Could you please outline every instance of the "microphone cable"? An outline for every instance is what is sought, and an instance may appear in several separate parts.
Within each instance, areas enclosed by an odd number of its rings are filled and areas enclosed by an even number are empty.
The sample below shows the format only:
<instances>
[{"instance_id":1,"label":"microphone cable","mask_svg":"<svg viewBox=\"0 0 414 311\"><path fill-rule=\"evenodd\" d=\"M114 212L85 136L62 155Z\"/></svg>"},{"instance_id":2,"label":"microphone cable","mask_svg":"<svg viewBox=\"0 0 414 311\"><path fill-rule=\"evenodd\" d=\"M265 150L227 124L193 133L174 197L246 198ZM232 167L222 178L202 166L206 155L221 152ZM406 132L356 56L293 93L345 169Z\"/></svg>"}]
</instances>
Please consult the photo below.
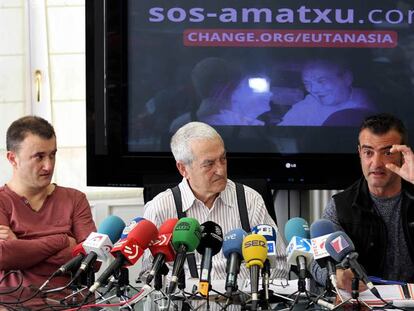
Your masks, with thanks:
<instances>
[{"instance_id":1,"label":"microphone cable","mask_svg":"<svg viewBox=\"0 0 414 311\"><path fill-rule=\"evenodd\" d=\"M12 274L16 273L19 277L19 283L16 287L4 292L0 291L0 295L5 295L13 293L17 291L22 287L23 281L23 277L21 271L17 270L9 270L0 280L0 285L5 279L5 278Z\"/></svg>"}]
</instances>

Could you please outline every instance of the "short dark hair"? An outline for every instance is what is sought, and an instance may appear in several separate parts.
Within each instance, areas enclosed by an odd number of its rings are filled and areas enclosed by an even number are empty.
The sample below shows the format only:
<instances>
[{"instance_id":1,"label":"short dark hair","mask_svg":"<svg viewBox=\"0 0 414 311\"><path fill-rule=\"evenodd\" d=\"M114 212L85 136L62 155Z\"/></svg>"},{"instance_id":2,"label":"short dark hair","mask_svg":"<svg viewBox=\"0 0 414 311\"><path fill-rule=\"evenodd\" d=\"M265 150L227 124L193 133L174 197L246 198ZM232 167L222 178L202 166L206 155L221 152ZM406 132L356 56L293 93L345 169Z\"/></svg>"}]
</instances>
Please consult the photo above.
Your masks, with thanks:
<instances>
[{"instance_id":1,"label":"short dark hair","mask_svg":"<svg viewBox=\"0 0 414 311\"><path fill-rule=\"evenodd\" d=\"M368 116L363 122L360 128L360 132L365 129L369 130L373 133L377 135L382 135L387 133L392 130L396 130L400 134L401 138L401 144L408 144L408 134L406 129L402 121L396 117L388 113L382 113L376 115Z\"/></svg>"},{"instance_id":2,"label":"short dark hair","mask_svg":"<svg viewBox=\"0 0 414 311\"><path fill-rule=\"evenodd\" d=\"M7 131L6 138L6 143L7 151L18 151L20 144L26 137L30 133L38 136L44 139L51 139L52 137L56 137L54 129L52 125L46 120L40 117L36 116L25 116L14 121L9 127Z\"/></svg>"}]
</instances>

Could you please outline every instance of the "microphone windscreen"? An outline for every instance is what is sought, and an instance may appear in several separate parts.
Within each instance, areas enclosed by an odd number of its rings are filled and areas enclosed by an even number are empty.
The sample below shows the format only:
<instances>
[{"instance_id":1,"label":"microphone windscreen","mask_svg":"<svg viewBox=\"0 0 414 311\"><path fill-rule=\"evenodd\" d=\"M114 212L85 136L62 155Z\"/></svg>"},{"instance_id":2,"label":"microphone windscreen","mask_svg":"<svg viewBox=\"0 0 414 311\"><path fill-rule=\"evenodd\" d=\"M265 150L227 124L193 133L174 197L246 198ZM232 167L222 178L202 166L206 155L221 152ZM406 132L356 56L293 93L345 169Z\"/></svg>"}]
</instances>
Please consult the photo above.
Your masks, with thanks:
<instances>
[{"instance_id":1,"label":"microphone windscreen","mask_svg":"<svg viewBox=\"0 0 414 311\"><path fill-rule=\"evenodd\" d=\"M186 217L179 219L174 228L172 242L175 249L178 250L181 245L185 245L187 248L187 252L193 252L199 244L201 236L200 225L198 221L193 218Z\"/></svg>"},{"instance_id":2,"label":"microphone windscreen","mask_svg":"<svg viewBox=\"0 0 414 311\"><path fill-rule=\"evenodd\" d=\"M146 219L142 217L136 217L128 223L122 232L120 239L125 239L128 235L129 233L136 225L138 223L142 220Z\"/></svg>"},{"instance_id":3,"label":"microphone windscreen","mask_svg":"<svg viewBox=\"0 0 414 311\"><path fill-rule=\"evenodd\" d=\"M335 227L334 223L329 220L325 219L319 219L312 223L310 227L310 234L311 238L314 238L329 234L330 234L337 231Z\"/></svg>"},{"instance_id":4,"label":"microphone windscreen","mask_svg":"<svg viewBox=\"0 0 414 311\"><path fill-rule=\"evenodd\" d=\"M258 265L262 269L264 261L267 259L267 242L265 238L261 235L257 234L251 234L246 236L243 240L242 251L243 257L246 263L246 267L249 268L254 265Z\"/></svg>"},{"instance_id":5,"label":"microphone windscreen","mask_svg":"<svg viewBox=\"0 0 414 311\"><path fill-rule=\"evenodd\" d=\"M336 232L331 234L327 239L325 243L325 249L333 259L337 262L341 262L345 256L356 250L353 243L346 233L339 231Z\"/></svg>"},{"instance_id":6,"label":"microphone windscreen","mask_svg":"<svg viewBox=\"0 0 414 311\"><path fill-rule=\"evenodd\" d=\"M130 232L127 237L127 239L134 239L140 248L141 247L142 249L146 249L152 241L158 237L158 230L155 225L151 221L144 219L142 219L142 220L138 222Z\"/></svg>"},{"instance_id":7,"label":"microphone windscreen","mask_svg":"<svg viewBox=\"0 0 414 311\"><path fill-rule=\"evenodd\" d=\"M224 236L223 247L223 255L228 259L232 253L236 253L242 256L242 248L243 240L247 235L247 233L242 229L235 229L230 231Z\"/></svg>"},{"instance_id":8,"label":"microphone windscreen","mask_svg":"<svg viewBox=\"0 0 414 311\"><path fill-rule=\"evenodd\" d=\"M178 221L178 218L169 218L171 219L167 219L159 228L158 231L160 235L165 234L171 234L173 231L175 226Z\"/></svg>"},{"instance_id":9,"label":"microphone windscreen","mask_svg":"<svg viewBox=\"0 0 414 311\"><path fill-rule=\"evenodd\" d=\"M83 247L83 243L80 243L76 245L72 250L72 257L75 257L80 254L85 255L86 255L86 252Z\"/></svg>"},{"instance_id":10,"label":"microphone windscreen","mask_svg":"<svg viewBox=\"0 0 414 311\"><path fill-rule=\"evenodd\" d=\"M310 237L309 226L306 220L302 218L298 217L296 217L288 220L288 221L285 225L284 231L286 240L289 241L291 240L293 236L297 236L305 239L309 239Z\"/></svg>"},{"instance_id":11,"label":"microphone windscreen","mask_svg":"<svg viewBox=\"0 0 414 311\"><path fill-rule=\"evenodd\" d=\"M218 253L222 247L223 243L223 239L222 228L216 223L212 221L208 221L203 223L200 227L201 233L201 237L200 242L197 248L197 250L200 254L204 254L206 248L210 248L212 251L212 256Z\"/></svg>"},{"instance_id":12,"label":"microphone windscreen","mask_svg":"<svg viewBox=\"0 0 414 311\"><path fill-rule=\"evenodd\" d=\"M104 219L100 225L98 229L98 233L105 234L108 236L112 243L115 243L120 237L125 227L125 223L120 217L113 215L111 215Z\"/></svg>"}]
</instances>

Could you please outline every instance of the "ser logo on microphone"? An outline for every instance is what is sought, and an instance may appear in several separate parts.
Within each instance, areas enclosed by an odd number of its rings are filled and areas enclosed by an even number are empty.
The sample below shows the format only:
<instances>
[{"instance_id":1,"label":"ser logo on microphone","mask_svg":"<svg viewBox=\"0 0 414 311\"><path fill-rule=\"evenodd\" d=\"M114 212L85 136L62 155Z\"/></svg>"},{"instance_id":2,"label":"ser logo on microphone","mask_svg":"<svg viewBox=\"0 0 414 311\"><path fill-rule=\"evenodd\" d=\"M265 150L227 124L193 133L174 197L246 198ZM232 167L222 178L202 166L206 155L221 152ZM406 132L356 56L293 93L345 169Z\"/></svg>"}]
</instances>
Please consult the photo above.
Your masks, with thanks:
<instances>
[{"instance_id":1,"label":"ser logo on microphone","mask_svg":"<svg viewBox=\"0 0 414 311\"><path fill-rule=\"evenodd\" d=\"M250 240L252 241L247 241L244 243L244 247L247 248L255 246L264 247L268 248L267 247L267 246L265 241L257 240Z\"/></svg>"}]
</instances>

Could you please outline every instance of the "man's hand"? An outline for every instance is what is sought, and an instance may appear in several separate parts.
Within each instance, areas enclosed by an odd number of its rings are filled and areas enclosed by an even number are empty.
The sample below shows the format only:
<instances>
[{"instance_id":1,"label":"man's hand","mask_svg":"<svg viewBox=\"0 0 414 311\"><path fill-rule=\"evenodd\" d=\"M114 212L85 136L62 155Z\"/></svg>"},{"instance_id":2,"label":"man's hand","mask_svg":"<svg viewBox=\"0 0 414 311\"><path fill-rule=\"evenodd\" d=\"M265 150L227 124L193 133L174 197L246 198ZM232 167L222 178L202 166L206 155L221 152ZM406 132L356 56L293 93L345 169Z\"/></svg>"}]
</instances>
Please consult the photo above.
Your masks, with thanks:
<instances>
[{"instance_id":1,"label":"man's hand","mask_svg":"<svg viewBox=\"0 0 414 311\"><path fill-rule=\"evenodd\" d=\"M69 248L72 252L72 250L77 244L76 240L72 237L68 236L69 244Z\"/></svg>"},{"instance_id":2,"label":"man's hand","mask_svg":"<svg viewBox=\"0 0 414 311\"><path fill-rule=\"evenodd\" d=\"M12 240L16 240L17 238L13 231L10 228L10 227L4 225L0 225L0 240L6 240L4 241Z\"/></svg>"},{"instance_id":3,"label":"man's hand","mask_svg":"<svg viewBox=\"0 0 414 311\"><path fill-rule=\"evenodd\" d=\"M338 288L345 290L350 293L351 293L352 289L352 280L354 277L354 275L351 269L338 269L336 270L337 282ZM363 282L359 281L359 292L361 292L367 290L366 286Z\"/></svg>"},{"instance_id":4,"label":"man's hand","mask_svg":"<svg viewBox=\"0 0 414 311\"><path fill-rule=\"evenodd\" d=\"M403 157L403 162L400 168L396 165L391 163L387 163L385 167L402 177L404 179L414 184L414 155L410 147L409 147L405 145L393 145L391 149L390 150L391 153L401 152Z\"/></svg>"}]
</instances>

